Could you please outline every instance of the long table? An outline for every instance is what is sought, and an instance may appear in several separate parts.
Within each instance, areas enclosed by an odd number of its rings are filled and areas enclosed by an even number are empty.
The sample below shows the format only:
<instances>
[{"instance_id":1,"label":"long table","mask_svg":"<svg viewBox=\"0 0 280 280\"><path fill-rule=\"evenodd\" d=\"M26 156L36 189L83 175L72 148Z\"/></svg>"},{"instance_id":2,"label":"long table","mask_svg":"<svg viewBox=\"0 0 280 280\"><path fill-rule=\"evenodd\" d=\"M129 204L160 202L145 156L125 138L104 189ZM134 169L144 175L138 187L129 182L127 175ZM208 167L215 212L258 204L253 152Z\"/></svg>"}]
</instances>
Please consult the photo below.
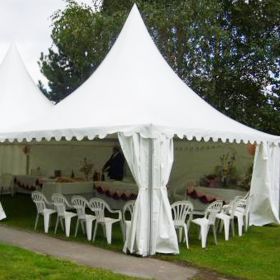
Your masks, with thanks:
<instances>
[{"instance_id":1,"label":"long table","mask_svg":"<svg viewBox=\"0 0 280 280\"><path fill-rule=\"evenodd\" d=\"M60 193L69 196L77 194L85 196L92 196L93 194L93 182L91 181L82 181L80 182L70 182L65 183L59 182L47 182L43 184L42 191L48 200L51 200L51 197L53 193Z\"/></svg>"},{"instance_id":2,"label":"long table","mask_svg":"<svg viewBox=\"0 0 280 280\"><path fill-rule=\"evenodd\" d=\"M35 190L40 190L45 182L51 181L55 181L52 179L50 179L46 177L41 176L23 175L15 175L14 178L14 188L16 192L23 193L29 193Z\"/></svg>"},{"instance_id":3,"label":"long table","mask_svg":"<svg viewBox=\"0 0 280 280\"><path fill-rule=\"evenodd\" d=\"M136 184L131 182L116 181L110 180L112 181L95 181L94 184L94 196L98 197L104 200L109 204L112 209L121 209L127 200L134 200L137 198L138 192L138 188Z\"/></svg>"},{"instance_id":4,"label":"long table","mask_svg":"<svg viewBox=\"0 0 280 280\"><path fill-rule=\"evenodd\" d=\"M235 197L238 196L244 196L246 193L246 191L239 190L231 188L218 188L206 187L197 186L193 187L188 187L186 191L187 196L190 201L194 204L194 209L199 211L203 211L207 207L210 202L217 200L222 200L226 203L227 203Z\"/></svg>"}]
</instances>

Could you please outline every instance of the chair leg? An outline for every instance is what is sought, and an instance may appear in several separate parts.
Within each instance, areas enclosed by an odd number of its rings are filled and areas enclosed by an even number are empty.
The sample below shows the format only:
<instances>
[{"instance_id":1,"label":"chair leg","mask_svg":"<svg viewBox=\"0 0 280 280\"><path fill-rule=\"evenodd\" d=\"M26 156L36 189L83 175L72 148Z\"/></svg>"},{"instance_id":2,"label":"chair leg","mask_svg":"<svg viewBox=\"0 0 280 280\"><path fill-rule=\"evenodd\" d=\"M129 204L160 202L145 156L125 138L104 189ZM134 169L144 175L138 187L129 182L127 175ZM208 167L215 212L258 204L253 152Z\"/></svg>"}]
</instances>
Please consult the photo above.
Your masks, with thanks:
<instances>
[{"instance_id":1,"label":"chair leg","mask_svg":"<svg viewBox=\"0 0 280 280\"><path fill-rule=\"evenodd\" d=\"M44 229L45 233L48 233L49 226L50 214L51 213L44 213Z\"/></svg>"},{"instance_id":2,"label":"chair leg","mask_svg":"<svg viewBox=\"0 0 280 280\"><path fill-rule=\"evenodd\" d=\"M61 217L57 216L56 224L55 225L55 230L54 232L56 235L57 231L57 230L60 218Z\"/></svg>"},{"instance_id":3,"label":"chair leg","mask_svg":"<svg viewBox=\"0 0 280 280\"><path fill-rule=\"evenodd\" d=\"M121 224L121 229L123 240L124 243L126 239L126 232L124 222L121 221L120 226Z\"/></svg>"},{"instance_id":4,"label":"chair leg","mask_svg":"<svg viewBox=\"0 0 280 280\"><path fill-rule=\"evenodd\" d=\"M106 231L104 223L101 224L102 226L103 235L106 236Z\"/></svg>"},{"instance_id":5,"label":"chair leg","mask_svg":"<svg viewBox=\"0 0 280 280\"><path fill-rule=\"evenodd\" d=\"M39 214L37 214L35 221L34 231L35 230L36 230L39 218Z\"/></svg>"},{"instance_id":6,"label":"chair leg","mask_svg":"<svg viewBox=\"0 0 280 280\"><path fill-rule=\"evenodd\" d=\"M88 241L90 241L92 236L92 227L93 221L91 220L87 220L85 221L86 223L86 232Z\"/></svg>"},{"instance_id":7,"label":"chair leg","mask_svg":"<svg viewBox=\"0 0 280 280\"><path fill-rule=\"evenodd\" d=\"M182 241L182 228L181 225L178 229L179 239L180 244Z\"/></svg>"},{"instance_id":8,"label":"chair leg","mask_svg":"<svg viewBox=\"0 0 280 280\"><path fill-rule=\"evenodd\" d=\"M244 219L245 217L245 230L248 231L249 223L249 213L246 213Z\"/></svg>"},{"instance_id":9,"label":"chair leg","mask_svg":"<svg viewBox=\"0 0 280 280\"><path fill-rule=\"evenodd\" d=\"M124 243L123 252L126 253L127 251L128 240L129 232L131 227L131 223L126 223L125 225L124 223L125 231L125 239Z\"/></svg>"},{"instance_id":10,"label":"chair leg","mask_svg":"<svg viewBox=\"0 0 280 280\"><path fill-rule=\"evenodd\" d=\"M229 219L225 219L223 220L224 228L225 240L228 241L229 239L229 232L230 228L229 230L230 225L230 221Z\"/></svg>"},{"instance_id":11,"label":"chair leg","mask_svg":"<svg viewBox=\"0 0 280 280\"><path fill-rule=\"evenodd\" d=\"M219 232L221 233L223 229L224 225L224 220L221 219L219 225Z\"/></svg>"},{"instance_id":12,"label":"chair leg","mask_svg":"<svg viewBox=\"0 0 280 280\"><path fill-rule=\"evenodd\" d=\"M208 231L208 225L201 225L200 235L201 237L202 248L206 248L207 237Z\"/></svg>"},{"instance_id":13,"label":"chair leg","mask_svg":"<svg viewBox=\"0 0 280 280\"><path fill-rule=\"evenodd\" d=\"M83 221L85 220L81 220L81 223L82 233L85 234L85 227Z\"/></svg>"},{"instance_id":14,"label":"chair leg","mask_svg":"<svg viewBox=\"0 0 280 280\"><path fill-rule=\"evenodd\" d=\"M61 226L63 231L65 231L63 222L63 218L61 216L60 218L60 224Z\"/></svg>"},{"instance_id":15,"label":"chair leg","mask_svg":"<svg viewBox=\"0 0 280 280\"><path fill-rule=\"evenodd\" d=\"M107 243L110 244L111 244L112 234L112 223L105 223L105 227L106 235Z\"/></svg>"},{"instance_id":16,"label":"chair leg","mask_svg":"<svg viewBox=\"0 0 280 280\"><path fill-rule=\"evenodd\" d=\"M96 222L93 235L92 241L95 241L96 234L98 226L98 224L100 223Z\"/></svg>"},{"instance_id":17,"label":"chair leg","mask_svg":"<svg viewBox=\"0 0 280 280\"><path fill-rule=\"evenodd\" d=\"M189 249L188 233L188 230L186 225L184 225L184 229L186 244L187 248Z\"/></svg>"},{"instance_id":18,"label":"chair leg","mask_svg":"<svg viewBox=\"0 0 280 280\"><path fill-rule=\"evenodd\" d=\"M215 224L213 224L212 227L214 237L214 241L217 246L218 241L217 243L216 227Z\"/></svg>"},{"instance_id":19,"label":"chair leg","mask_svg":"<svg viewBox=\"0 0 280 280\"><path fill-rule=\"evenodd\" d=\"M232 236L235 236L234 221L234 217L232 220L231 218L231 224L232 232Z\"/></svg>"},{"instance_id":20,"label":"chair leg","mask_svg":"<svg viewBox=\"0 0 280 280\"><path fill-rule=\"evenodd\" d=\"M125 229L125 233L126 231L125 236L125 242L127 242L128 237L131 226L131 224L126 224Z\"/></svg>"},{"instance_id":21,"label":"chair leg","mask_svg":"<svg viewBox=\"0 0 280 280\"><path fill-rule=\"evenodd\" d=\"M238 235L241 236L242 236L242 232L243 222L243 217L241 216L237 216L238 224Z\"/></svg>"},{"instance_id":22,"label":"chair leg","mask_svg":"<svg viewBox=\"0 0 280 280\"><path fill-rule=\"evenodd\" d=\"M64 217L65 223L65 231L66 237L69 237L70 235L71 218L72 217Z\"/></svg>"},{"instance_id":23,"label":"chair leg","mask_svg":"<svg viewBox=\"0 0 280 280\"><path fill-rule=\"evenodd\" d=\"M79 223L80 221L78 217L77 219L75 231L75 237L77 237L78 230L79 226Z\"/></svg>"}]
</instances>

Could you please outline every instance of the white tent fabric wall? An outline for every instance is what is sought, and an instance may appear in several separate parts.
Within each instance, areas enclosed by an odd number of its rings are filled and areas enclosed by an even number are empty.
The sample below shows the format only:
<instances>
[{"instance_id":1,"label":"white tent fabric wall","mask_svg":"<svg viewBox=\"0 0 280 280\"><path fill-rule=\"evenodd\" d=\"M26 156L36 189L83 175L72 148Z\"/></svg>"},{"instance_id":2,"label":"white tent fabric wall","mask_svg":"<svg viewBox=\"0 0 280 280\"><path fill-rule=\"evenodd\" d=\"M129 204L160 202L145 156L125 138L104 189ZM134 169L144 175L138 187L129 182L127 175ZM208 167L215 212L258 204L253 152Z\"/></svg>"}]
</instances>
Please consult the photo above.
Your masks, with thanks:
<instances>
[{"instance_id":1,"label":"white tent fabric wall","mask_svg":"<svg viewBox=\"0 0 280 280\"><path fill-rule=\"evenodd\" d=\"M4 144L0 145L0 176L6 173L11 174L15 174L19 175L21 174L25 174L26 166L26 161L25 156L22 150L23 146L24 145L19 145L13 144L9 145Z\"/></svg>"},{"instance_id":2,"label":"white tent fabric wall","mask_svg":"<svg viewBox=\"0 0 280 280\"><path fill-rule=\"evenodd\" d=\"M204 142L190 141L174 139L174 161L171 174L168 185L170 188L185 191L187 186L190 182L194 182L198 185L201 178L206 175L213 174L217 166L221 164L220 157L227 154L235 156L235 166L238 176L244 178L249 168L253 162L253 156L249 154L245 144ZM40 174L47 177L54 175L54 170L61 170L62 176L71 176L72 170L77 177L82 176L80 169L82 165L82 161L86 156L88 161L94 164L94 170L100 172L105 162L109 157L112 151L112 147L118 143L117 139L103 139L105 140L83 141L68 141L32 142L30 145L30 174ZM23 150L24 144L17 145L15 144L0 145L0 175L3 173L10 173L18 175L25 175L25 170L26 159ZM130 172L125 172L126 181L132 181ZM36 172L39 167L41 172Z\"/></svg>"},{"instance_id":3,"label":"white tent fabric wall","mask_svg":"<svg viewBox=\"0 0 280 280\"><path fill-rule=\"evenodd\" d=\"M135 134L131 136L126 136L121 132L118 137L129 166L139 188L139 193L136 201L129 234L125 243L124 251L128 250L144 256L148 255L152 255L156 253L179 253L177 238L172 219L170 205L168 199L166 185L169 178L173 161L173 139L162 135L156 138L144 138L139 134Z\"/></svg>"},{"instance_id":4,"label":"white tent fabric wall","mask_svg":"<svg viewBox=\"0 0 280 280\"><path fill-rule=\"evenodd\" d=\"M31 171L35 171L39 168L42 176L54 176L54 170L61 170L62 176L71 176L73 170L75 177L83 177L83 173L80 172L85 157L88 162L94 164L93 169L98 172L101 172L103 166L110 156L112 152L112 147L118 143L116 139L104 139L104 141L60 141L40 142L36 142L31 145L30 158L30 167Z\"/></svg>"},{"instance_id":5,"label":"white tent fabric wall","mask_svg":"<svg viewBox=\"0 0 280 280\"><path fill-rule=\"evenodd\" d=\"M253 164L254 156L248 152L248 145L243 143L239 144L234 143L208 142L187 141L185 140L174 139L174 162L170 179L168 185L185 191L186 186L192 183L195 185L199 185L201 178L207 175L215 174L217 167L225 164L221 161L221 157L226 156L230 157L234 156L234 168L239 179L243 179L249 174L249 170Z\"/></svg>"},{"instance_id":6,"label":"white tent fabric wall","mask_svg":"<svg viewBox=\"0 0 280 280\"><path fill-rule=\"evenodd\" d=\"M279 223L279 213L280 209L279 202L280 191L279 187L280 183L280 149L279 145L264 143L260 144L262 145L258 145L256 152L250 192L250 224L253 225L260 226L271 223Z\"/></svg>"}]
</instances>

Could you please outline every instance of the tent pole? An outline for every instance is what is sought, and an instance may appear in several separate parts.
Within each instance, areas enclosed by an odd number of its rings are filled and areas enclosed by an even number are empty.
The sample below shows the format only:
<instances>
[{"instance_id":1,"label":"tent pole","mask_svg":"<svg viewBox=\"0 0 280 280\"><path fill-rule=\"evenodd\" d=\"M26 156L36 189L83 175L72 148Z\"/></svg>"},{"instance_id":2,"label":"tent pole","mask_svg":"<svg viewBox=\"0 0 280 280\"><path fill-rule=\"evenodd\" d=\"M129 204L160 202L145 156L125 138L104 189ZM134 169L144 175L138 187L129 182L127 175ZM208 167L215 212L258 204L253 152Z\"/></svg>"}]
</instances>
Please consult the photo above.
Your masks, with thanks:
<instances>
[{"instance_id":1,"label":"tent pole","mask_svg":"<svg viewBox=\"0 0 280 280\"><path fill-rule=\"evenodd\" d=\"M152 250L153 242L153 200L153 162L154 157L153 156L154 141L151 137L149 145L149 188L149 231L148 251L148 255L152 255L153 254Z\"/></svg>"}]
</instances>

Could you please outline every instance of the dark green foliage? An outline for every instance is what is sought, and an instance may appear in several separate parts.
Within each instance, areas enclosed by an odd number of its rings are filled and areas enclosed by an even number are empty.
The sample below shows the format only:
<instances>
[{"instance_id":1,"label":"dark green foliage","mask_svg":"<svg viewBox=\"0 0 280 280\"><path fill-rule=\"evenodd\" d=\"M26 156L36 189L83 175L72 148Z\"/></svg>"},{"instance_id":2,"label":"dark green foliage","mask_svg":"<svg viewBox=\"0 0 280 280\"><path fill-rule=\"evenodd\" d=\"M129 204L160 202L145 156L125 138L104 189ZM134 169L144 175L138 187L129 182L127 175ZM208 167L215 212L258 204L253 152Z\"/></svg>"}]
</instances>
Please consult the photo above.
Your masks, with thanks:
<instances>
[{"instance_id":1,"label":"dark green foliage","mask_svg":"<svg viewBox=\"0 0 280 280\"><path fill-rule=\"evenodd\" d=\"M95 13L93 8L85 5L79 5L74 1L68 1L68 5L64 11L58 11L52 16L53 24L52 35L51 35L54 45L49 50L47 55L42 54L39 63L43 74L48 78L50 91L49 98L57 103L72 92L87 79L92 72L96 69L107 53L120 29L122 22L120 24L118 17L104 17L99 13Z\"/></svg>"},{"instance_id":2,"label":"dark green foliage","mask_svg":"<svg viewBox=\"0 0 280 280\"><path fill-rule=\"evenodd\" d=\"M58 50L50 49L48 55L42 56L40 62L42 71L49 80L50 94L53 100L58 101L71 92L87 78L96 68L103 59L115 40L134 2L137 3L151 35L162 54L177 74L197 93L216 108L227 115L245 124L271 133L280 134L280 106L279 95L280 79L279 75L280 65L280 2L271 0L234 1L230 0L179 0L104 0L99 12L94 12L92 8L78 5L73 1L69 1L66 10L56 13L53 18L53 28L52 37ZM100 2L96 0L92 2L96 5Z\"/></svg>"}]
</instances>

